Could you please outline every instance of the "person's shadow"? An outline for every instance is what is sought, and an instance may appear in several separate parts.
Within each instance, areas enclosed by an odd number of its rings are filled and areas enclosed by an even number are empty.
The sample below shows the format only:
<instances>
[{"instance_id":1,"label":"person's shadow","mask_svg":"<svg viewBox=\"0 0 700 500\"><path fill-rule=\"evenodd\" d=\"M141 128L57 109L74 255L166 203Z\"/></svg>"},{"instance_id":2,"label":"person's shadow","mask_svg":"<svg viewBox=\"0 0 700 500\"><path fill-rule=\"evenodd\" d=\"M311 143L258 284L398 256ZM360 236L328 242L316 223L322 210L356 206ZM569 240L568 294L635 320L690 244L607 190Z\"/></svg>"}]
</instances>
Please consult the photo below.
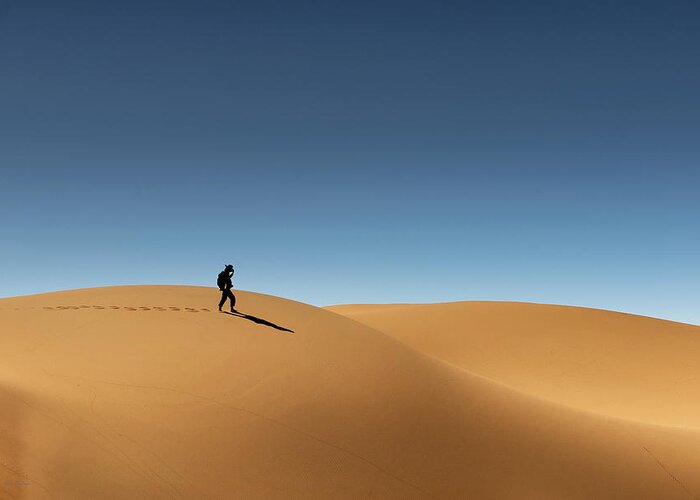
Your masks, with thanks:
<instances>
[{"instance_id":1,"label":"person's shadow","mask_svg":"<svg viewBox=\"0 0 700 500\"><path fill-rule=\"evenodd\" d=\"M222 311L226 314L246 319L255 323L267 326L285 332L294 333L294 331L281 326L275 324L264 319L253 316L236 311L237 312L232 312Z\"/></svg>"}]
</instances>

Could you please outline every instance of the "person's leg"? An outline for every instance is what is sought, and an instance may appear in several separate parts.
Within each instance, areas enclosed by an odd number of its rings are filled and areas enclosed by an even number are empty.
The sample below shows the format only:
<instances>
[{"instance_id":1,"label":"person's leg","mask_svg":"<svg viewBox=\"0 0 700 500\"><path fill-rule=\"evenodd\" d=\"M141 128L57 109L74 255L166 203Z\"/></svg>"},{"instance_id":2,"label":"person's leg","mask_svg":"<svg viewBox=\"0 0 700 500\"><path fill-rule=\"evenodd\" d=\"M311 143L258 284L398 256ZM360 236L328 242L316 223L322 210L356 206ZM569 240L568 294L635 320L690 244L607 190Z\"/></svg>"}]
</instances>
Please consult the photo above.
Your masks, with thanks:
<instances>
[{"instance_id":1,"label":"person's leg","mask_svg":"<svg viewBox=\"0 0 700 500\"><path fill-rule=\"evenodd\" d=\"M223 306L227 299L229 291L222 291L222 296L218 306L219 311L221 311Z\"/></svg>"},{"instance_id":2,"label":"person's leg","mask_svg":"<svg viewBox=\"0 0 700 500\"><path fill-rule=\"evenodd\" d=\"M228 296L230 300L231 311L233 312L235 311L235 307L236 299L234 295L231 290L228 290Z\"/></svg>"}]
</instances>

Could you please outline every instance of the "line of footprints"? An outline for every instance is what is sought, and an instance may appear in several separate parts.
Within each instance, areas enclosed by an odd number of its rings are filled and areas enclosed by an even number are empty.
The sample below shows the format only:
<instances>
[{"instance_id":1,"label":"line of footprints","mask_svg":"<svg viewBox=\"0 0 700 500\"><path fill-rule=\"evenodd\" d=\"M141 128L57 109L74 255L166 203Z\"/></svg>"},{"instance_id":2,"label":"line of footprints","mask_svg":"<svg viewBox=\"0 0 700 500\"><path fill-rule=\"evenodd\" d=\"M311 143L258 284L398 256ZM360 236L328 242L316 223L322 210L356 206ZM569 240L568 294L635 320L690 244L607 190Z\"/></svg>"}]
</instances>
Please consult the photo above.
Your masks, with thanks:
<instances>
[{"instance_id":1,"label":"line of footprints","mask_svg":"<svg viewBox=\"0 0 700 500\"><path fill-rule=\"evenodd\" d=\"M213 312L209 309L205 308L198 309L189 307L182 308L173 306L167 307L157 306L151 307L139 306L141 307L122 306L112 305L108 306L94 305L81 305L77 306L73 305L62 305L53 307L49 306L44 306L43 309L50 310L65 310L94 309L103 310L105 309L133 311L182 311L194 313L205 312Z\"/></svg>"}]
</instances>

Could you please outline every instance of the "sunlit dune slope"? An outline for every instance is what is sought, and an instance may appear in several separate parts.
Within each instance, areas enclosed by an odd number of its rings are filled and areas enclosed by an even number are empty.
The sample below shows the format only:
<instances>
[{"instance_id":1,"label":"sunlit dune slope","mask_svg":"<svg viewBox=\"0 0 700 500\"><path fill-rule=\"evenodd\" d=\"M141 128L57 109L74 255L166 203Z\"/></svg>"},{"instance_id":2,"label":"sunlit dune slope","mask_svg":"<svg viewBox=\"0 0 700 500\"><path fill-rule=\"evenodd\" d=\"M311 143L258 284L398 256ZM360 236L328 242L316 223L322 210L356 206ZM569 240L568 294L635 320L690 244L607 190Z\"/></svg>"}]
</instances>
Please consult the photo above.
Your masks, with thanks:
<instances>
[{"instance_id":1,"label":"sunlit dune slope","mask_svg":"<svg viewBox=\"0 0 700 500\"><path fill-rule=\"evenodd\" d=\"M244 318L214 312L218 292L208 288L143 286L90 289L0 300L0 498L44 499L273 498L455 498L486 499L683 498L700 495L700 436L693 430L658 426L597 415L531 397L424 355L378 331L331 312L279 298L243 292L237 294Z\"/></svg>"},{"instance_id":2,"label":"sunlit dune slope","mask_svg":"<svg viewBox=\"0 0 700 500\"><path fill-rule=\"evenodd\" d=\"M574 407L623 418L665 425L700 428L700 327L645 317L607 311L574 307L505 302L458 302L420 305L359 305L335 306L327 308L377 329L400 340L415 349L477 374L490 378L522 391Z\"/></svg>"}]
</instances>

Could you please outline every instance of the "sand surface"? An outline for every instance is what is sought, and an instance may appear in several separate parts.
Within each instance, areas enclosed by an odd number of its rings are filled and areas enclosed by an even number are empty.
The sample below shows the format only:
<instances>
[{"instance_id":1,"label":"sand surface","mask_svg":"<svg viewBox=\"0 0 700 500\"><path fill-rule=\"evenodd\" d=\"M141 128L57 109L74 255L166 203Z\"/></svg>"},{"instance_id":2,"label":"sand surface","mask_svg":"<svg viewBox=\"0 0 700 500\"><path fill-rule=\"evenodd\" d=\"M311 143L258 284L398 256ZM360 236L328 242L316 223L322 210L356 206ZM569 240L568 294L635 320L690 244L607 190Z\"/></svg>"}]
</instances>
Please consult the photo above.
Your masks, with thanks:
<instances>
[{"instance_id":1,"label":"sand surface","mask_svg":"<svg viewBox=\"0 0 700 500\"><path fill-rule=\"evenodd\" d=\"M388 334L415 349L475 374L500 382L518 390L575 408L646 423L700 429L700 327L634 315L585 308L522 303L488 302L458 302L420 305L356 305L334 306L328 308Z\"/></svg>"},{"instance_id":2,"label":"sand surface","mask_svg":"<svg viewBox=\"0 0 700 500\"><path fill-rule=\"evenodd\" d=\"M342 306L329 310L264 295L238 291L239 308L247 317L216 313L217 291L206 287L143 286L88 289L0 300L0 498L106 499L213 498L362 498L587 499L592 498L667 499L700 497L700 410L692 398L697 392L698 327L599 311L520 304L467 303L420 306Z\"/></svg>"}]
</instances>

